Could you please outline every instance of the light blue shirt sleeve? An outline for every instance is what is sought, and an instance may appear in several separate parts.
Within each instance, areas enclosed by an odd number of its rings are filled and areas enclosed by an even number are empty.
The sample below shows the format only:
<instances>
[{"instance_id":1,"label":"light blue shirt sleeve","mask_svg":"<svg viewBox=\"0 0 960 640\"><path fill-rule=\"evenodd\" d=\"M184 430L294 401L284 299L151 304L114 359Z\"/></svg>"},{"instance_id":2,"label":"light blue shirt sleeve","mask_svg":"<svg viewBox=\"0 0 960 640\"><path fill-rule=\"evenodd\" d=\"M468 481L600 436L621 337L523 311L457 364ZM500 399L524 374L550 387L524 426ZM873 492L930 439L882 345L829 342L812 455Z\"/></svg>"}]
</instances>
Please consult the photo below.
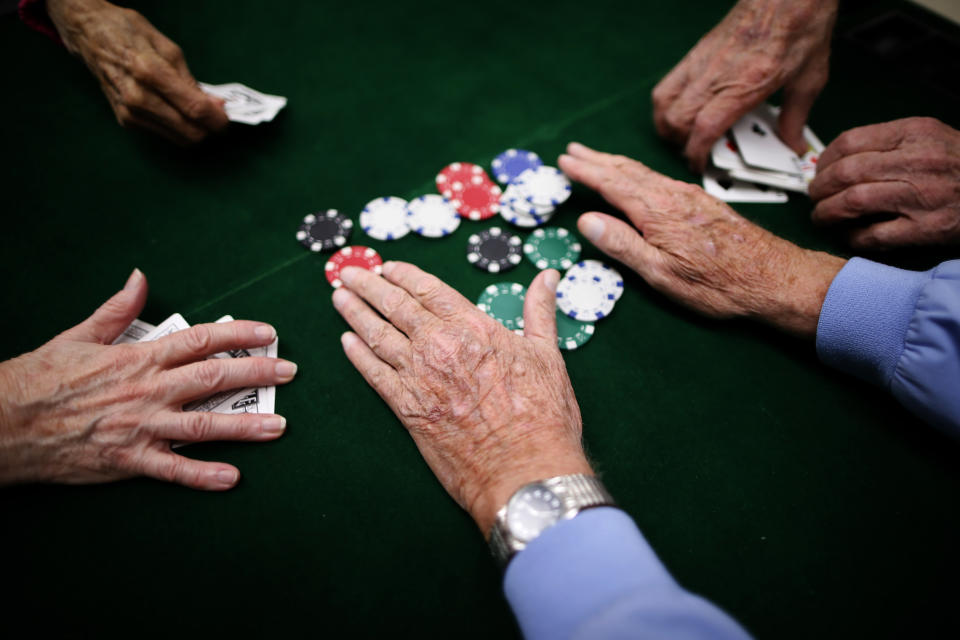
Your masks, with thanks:
<instances>
[{"instance_id":1,"label":"light blue shirt sleeve","mask_svg":"<svg viewBox=\"0 0 960 640\"><path fill-rule=\"evenodd\" d=\"M630 517L621 510L611 507L601 507L587 510L546 530L511 560L504 579L504 591L527 640L582 640L643 639L699 640L746 639L749 635L726 614L705 600L686 591L673 580Z\"/></svg>"},{"instance_id":2,"label":"light blue shirt sleeve","mask_svg":"<svg viewBox=\"0 0 960 640\"><path fill-rule=\"evenodd\" d=\"M817 333L817 351L822 362L888 389L905 407L925 420L960 438L960 260L946 261L930 271L916 272L898 269L859 258L853 258L839 272L830 286L821 311Z\"/></svg>"}]
</instances>

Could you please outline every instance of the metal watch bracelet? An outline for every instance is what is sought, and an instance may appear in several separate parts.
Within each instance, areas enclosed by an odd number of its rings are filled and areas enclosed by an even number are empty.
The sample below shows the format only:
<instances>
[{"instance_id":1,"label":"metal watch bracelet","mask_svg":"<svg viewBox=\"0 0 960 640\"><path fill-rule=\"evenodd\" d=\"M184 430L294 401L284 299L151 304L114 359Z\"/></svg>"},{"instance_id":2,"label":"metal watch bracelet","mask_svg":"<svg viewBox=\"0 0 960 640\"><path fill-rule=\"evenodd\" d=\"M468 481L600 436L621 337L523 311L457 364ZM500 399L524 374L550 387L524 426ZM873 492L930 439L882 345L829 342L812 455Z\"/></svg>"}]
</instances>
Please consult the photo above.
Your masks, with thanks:
<instances>
[{"instance_id":1,"label":"metal watch bracelet","mask_svg":"<svg viewBox=\"0 0 960 640\"><path fill-rule=\"evenodd\" d=\"M572 518L585 509L601 506L614 506L615 502L603 485L596 477L583 474L574 474L554 477L525 485L516 491L502 508L497 512L495 522L491 530L489 542L492 554L503 569L514 555L525 548L532 540L521 540L512 532L508 519L509 509L519 495L534 488L543 488L560 500L562 506L555 520L547 525L544 530L560 521Z\"/></svg>"}]
</instances>

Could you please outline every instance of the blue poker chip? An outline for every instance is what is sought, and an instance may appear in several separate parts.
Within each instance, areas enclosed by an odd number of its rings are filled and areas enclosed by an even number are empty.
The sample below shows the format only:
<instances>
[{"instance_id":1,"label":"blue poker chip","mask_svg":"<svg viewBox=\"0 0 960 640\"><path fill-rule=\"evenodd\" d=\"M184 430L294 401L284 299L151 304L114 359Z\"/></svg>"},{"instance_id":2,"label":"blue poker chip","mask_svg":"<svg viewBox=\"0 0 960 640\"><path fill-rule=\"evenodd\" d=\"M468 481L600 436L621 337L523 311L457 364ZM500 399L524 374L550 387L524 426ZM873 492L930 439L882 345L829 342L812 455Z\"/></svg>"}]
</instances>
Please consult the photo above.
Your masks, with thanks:
<instances>
[{"instance_id":1,"label":"blue poker chip","mask_svg":"<svg viewBox=\"0 0 960 640\"><path fill-rule=\"evenodd\" d=\"M508 184L525 171L529 169L535 169L542 166L543 162L535 152L521 149L508 149L500 154L492 161L491 166L494 175L501 184Z\"/></svg>"},{"instance_id":2,"label":"blue poker chip","mask_svg":"<svg viewBox=\"0 0 960 640\"><path fill-rule=\"evenodd\" d=\"M407 203L406 221L408 226L419 235L430 238L438 238L446 236L454 232L460 224L461 218L456 208L450 200L440 195L429 194L418 197Z\"/></svg>"},{"instance_id":3,"label":"blue poker chip","mask_svg":"<svg viewBox=\"0 0 960 640\"><path fill-rule=\"evenodd\" d=\"M579 262L569 269L557 286L556 295L556 303L559 310L571 318L577 320L591 322L607 317L612 311L623 290L623 282L616 271L596 260Z\"/></svg>"}]
</instances>

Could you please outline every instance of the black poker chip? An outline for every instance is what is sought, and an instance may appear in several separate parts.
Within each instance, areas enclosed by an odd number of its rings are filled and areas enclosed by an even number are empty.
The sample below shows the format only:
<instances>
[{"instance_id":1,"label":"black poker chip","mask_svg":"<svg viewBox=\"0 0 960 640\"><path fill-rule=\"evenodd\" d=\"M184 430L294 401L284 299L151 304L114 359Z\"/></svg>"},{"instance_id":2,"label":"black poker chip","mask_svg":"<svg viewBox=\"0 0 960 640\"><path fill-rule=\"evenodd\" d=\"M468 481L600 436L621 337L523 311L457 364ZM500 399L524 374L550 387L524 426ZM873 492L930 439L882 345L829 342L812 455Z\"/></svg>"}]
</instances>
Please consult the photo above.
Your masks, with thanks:
<instances>
[{"instance_id":1,"label":"black poker chip","mask_svg":"<svg viewBox=\"0 0 960 640\"><path fill-rule=\"evenodd\" d=\"M497 273L508 270L519 264L522 258L522 242L519 236L498 227L494 227L472 235L468 238L467 255L467 260L476 267L491 273Z\"/></svg>"},{"instance_id":2,"label":"black poker chip","mask_svg":"<svg viewBox=\"0 0 960 640\"><path fill-rule=\"evenodd\" d=\"M296 237L300 244L314 252L326 251L344 246L349 238L354 224L351 220L334 209L330 209L326 211L305 216L297 232Z\"/></svg>"}]
</instances>

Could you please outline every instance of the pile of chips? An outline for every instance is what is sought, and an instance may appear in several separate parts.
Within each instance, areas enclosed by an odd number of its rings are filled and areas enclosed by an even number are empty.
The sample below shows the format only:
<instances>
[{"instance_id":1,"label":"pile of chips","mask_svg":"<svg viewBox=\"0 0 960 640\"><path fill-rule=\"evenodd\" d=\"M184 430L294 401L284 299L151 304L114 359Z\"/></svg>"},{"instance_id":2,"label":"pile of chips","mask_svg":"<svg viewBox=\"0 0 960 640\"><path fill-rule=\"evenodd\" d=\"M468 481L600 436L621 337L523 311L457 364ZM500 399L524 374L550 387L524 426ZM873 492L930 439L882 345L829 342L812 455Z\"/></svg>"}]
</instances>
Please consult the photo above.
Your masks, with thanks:
<instances>
[{"instance_id":1,"label":"pile of chips","mask_svg":"<svg viewBox=\"0 0 960 640\"><path fill-rule=\"evenodd\" d=\"M480 165L456 161L443 168L434 178L438 193L421 195L409 201L395 196L380 197L364 205L358 221L365 233L376 240L395 241L413 232L425 238L443 238L455 232L464 218L480 222L498 214L518 228L540 227L550 220L556 210L571 195L571 183L560 170L545 165L535 152L508 148L490 163L495 182ZM558 342L561 349L572 350L588 342L595 332L595 322L609 315L623 292L623 279L617 271L597 260L580 261L581 246L574 234L562 227L535 228L525 240L511 230L496 226L469 235L465 254L469 263L488 273L500 273L516 267L525 258L540 270L551 268L565 272L556 291ZM341 269L353 265L381 274L383 259L372 247L347 245L354 223L346 216L332 209L306 216L297 232L297 241L313 252L337 250L326 263L326 278L334 288L342 286ZM523 334L523 306L527 288L515 282L502 282L486 286L476 305L511 331Z\"/></svg>"}]
</instances>

